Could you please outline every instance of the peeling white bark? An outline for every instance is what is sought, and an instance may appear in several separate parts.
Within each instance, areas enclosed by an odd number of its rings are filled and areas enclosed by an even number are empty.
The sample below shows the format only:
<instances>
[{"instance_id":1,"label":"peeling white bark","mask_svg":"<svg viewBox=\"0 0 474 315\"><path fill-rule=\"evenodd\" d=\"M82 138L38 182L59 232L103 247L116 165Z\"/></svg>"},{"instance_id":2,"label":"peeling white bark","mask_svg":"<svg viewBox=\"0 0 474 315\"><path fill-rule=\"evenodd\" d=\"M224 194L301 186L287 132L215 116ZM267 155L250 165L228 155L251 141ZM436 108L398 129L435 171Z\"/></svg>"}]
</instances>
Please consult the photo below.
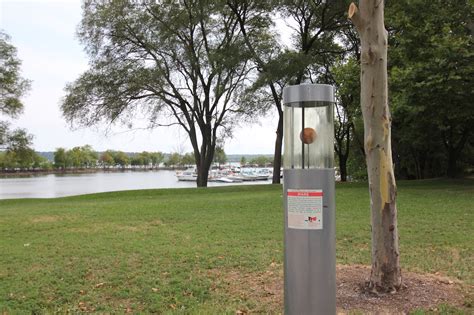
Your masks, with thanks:
<instances>
[{"instance_id":1,"label":"peeling white bark","mask_svg":"<svg viewBox=\"0 0 474 315\"><path fill-rule=\"evenodd\" d=\"M396 191L396 185L393 168L391 145L391 119L388 104L387 61L387 32L384 25L384 0L359 0L360 8L351 2L348 14L353 23L356 27L361 40L361 105L363 114L365 150L368 173L371 205L372 241L372 268L370 280L370 289L379 292L393 292L399 289L401 285L401 271L399 261L399 240L397 224Z\"/></svg>"}]
</instances>

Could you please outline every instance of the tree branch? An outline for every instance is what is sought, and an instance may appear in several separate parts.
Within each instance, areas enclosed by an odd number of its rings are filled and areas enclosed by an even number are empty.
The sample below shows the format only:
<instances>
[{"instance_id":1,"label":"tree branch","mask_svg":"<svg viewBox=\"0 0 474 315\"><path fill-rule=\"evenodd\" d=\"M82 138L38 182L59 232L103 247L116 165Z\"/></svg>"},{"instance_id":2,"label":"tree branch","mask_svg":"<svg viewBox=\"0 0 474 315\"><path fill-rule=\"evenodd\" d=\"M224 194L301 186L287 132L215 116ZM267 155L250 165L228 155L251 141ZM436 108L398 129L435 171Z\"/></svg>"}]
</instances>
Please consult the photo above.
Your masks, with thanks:
<instances>
[{"instance_id":1,"label":"tree branch","mask_svg":"<svg viewBox=\"0 0 474 315\"><path fill-rule=\"evenodd\" d=\"M358 9L356 4L352 2L349 7L348 12L348 17L356 27L359 33L361 33L362 30L366 23L366 22L361 15L359 9Z\"/></svg>"}]
</instances>

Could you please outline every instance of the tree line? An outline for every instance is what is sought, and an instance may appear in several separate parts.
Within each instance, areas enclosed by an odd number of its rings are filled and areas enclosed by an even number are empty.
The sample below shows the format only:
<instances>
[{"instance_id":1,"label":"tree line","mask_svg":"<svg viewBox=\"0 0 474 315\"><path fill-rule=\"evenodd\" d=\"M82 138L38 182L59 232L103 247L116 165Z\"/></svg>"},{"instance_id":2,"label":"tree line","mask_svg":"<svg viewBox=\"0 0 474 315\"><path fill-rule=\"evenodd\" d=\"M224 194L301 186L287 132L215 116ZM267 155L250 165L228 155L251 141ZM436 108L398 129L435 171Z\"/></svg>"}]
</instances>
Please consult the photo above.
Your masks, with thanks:
<instances>
[{"instance_id":1,"label":"tree line","mask_svg":"<svg viewBox=\"0 0 474 315\"><path fill-rule=\"evenodd\" d=\"M182 154L176 152L168 153L143 151L138 153L132 153L115 150L107 150L103 152L97 152L89 145L72 147L71 149L57 148L54 152L52 161L30 148L24 148L16 150L8 150L4 152L0 152L0 170L6 171L11 170L55 170L92 169L120 169L131 168L154 169L161 167L172 168L195 167L194 155L190 152ZM257 156L247 160L246 156L242 156L240 160L240 165L244 167L269 167L273 165L273 159L266 156ZM224 150L219 147L216 152L213 162L213 166L222 167L228 163L228 158Z\"/></svg>"},{"instance_id":2,"label":"tree line","mask_svg":"<svg viewBox=\"0 0 474 315\"><path fill-rule=\"evenodd\" d=\"M20 149L9 149L0 153L0 170L27 170L36 169L49 170L53 168L52 164L49 160L44 157L40 155L30 148L22 148Z\"/></svg>"},{"instance_id":3,"label":"tree line","mask_svg":"<svg viewBox=\"0 0 474 315\"><path fill-rule=\"evenodd\" d=\"M365 150L360 104L359 79L360 43L354 27L347 19L346 11L350 1L228 1L215 2L196 0L181 2L167 1L137 5L127 1L107 2L86 2L78 35L87 49L91 63L90 69L66 87L66 96L62 104L63 116L75 125L88 126L101 123L127 123L134 113L149 112L150 127L178 125L188 134L198 172L198 186L207 186L207 175L219 143L225 142L239 123L255 120L259 115L276 112L277 116L274 162L274 174L278 174L281 166L283 115L281 98L284 86L305 82L334 84L337 88L335 148L342 180L346 180L348 174L365 176ZM473 113L472 98L473 57L472 48L472 3L466 0L434 1L429 2L401 0L386 3L386 12L389 43L389 63L390 101L392 112L393 151L396 175L400 178L422 178L443 175L455 176L472 164L473 141L472 136ZM275 29L275 17L291 25L291 43L283 46ZM274 182L280 181L275 175Z\"/></svg>"},{"instance_id":4,"label":"tree line","mask_svg":"<svg viewBox=\"0 0 474 315\"><path fill-rule=\"evenodd\" d=\"M99 153L93 150L90 145L84 145L86 146L77 147L67 150L63 148L58 148L54 153L54 167L60 169L83 168L102 168L106 169L115 168L137 167L146 168L158 168L165 160L165 155L161 152L150 152L144 151L140 153L130 153L128 154L122 151L109 150Z\"/></svg>"},{"instance_id":5,"label":"tree line","mask_svg":"<svg viewBox=\"0 0 474 315\"><path fill-rule=\"evenodd\" d=\"M274 175L281 166L282 115L281 93L284 86L306 82L334 84L337 88L335 134L335 150L341 177L366 178L364 134L360 105L359 80L360 44L354 28L347 20L346 10L350 1L237 1L212 2L196 1L135 4L127 1L86 2L78 35L89 53L91 68L74 82L68 84L61 107L65 118L77 126L89 126L103 122L128 124L134 113L148 113L150 127L178 125L188 134L193 150L186 158L193 158L199 172L198 186L206 186L207 171L212 163L218 146L223 146L236 126L254 121L261 115L276 113L278 118L275 123ZM472 51L472 1L415 1L401 0L387 2L385 12L388 40L389 100L391 111L393 161L397 178L415 179L443 176L455 176L473 170L474 144L472 126L474 122L473 89L474 55ZM30 167L44 162L32 154L32 136L24 129L12 129L8 120L18 117L23 108L21 98L30 87L30 82L19 75L20 63L6 33L0 34L1 65L0 88L0 147L2 164L11 167ZM282 44L275 29L275 17L291 25L290 44Z\"/></svg>"},{"instance_id":6,"label":"tree line","mask_svg":"<svg viewBox=\"0 0 474 315\"><path fill-rule=\"evenodd\" d=\"M474 122L473 90L474 56L472 49L474 28L472 28L473 10L472 2L464 1L411 1L404 0L386 2L385 20L388 33L388 58L389 102L391 110L392 138L392 147L396 178L404 179L419 179L446 176L453 177L473 171L474 161L473 157L474 141L472 129ZM357 44L354 49L347 52L343 60L336 63L333 68L334 82L338 90L338 102L336 108L335 150L338 158L341 171L363 179L366 175L365 150L363 139L364 130L361 115L359 87L360 83L359 77L361 54ZM348 40L357 42L349 32Z\"/></svg>"},{"instance_id":7,"label":"tree line","mask_svg":"<svg viewBox=\"0 0 474 315\"><path fill-rule=\"evenodd\" d=\"M127 153L122 151L112 150L107 150L103 152L97 152L89 145L85 145L67 150L63 148L58 148L54 153L54 168L61 169L78 169L91 168L114 169L136 168L149 169L155 169L161 167L185 167L194 165L194 160L191 153L182 154L175 152L168 154L160 152L149 152L145 151L137 153Z\"/></svg>"}]
</instances>

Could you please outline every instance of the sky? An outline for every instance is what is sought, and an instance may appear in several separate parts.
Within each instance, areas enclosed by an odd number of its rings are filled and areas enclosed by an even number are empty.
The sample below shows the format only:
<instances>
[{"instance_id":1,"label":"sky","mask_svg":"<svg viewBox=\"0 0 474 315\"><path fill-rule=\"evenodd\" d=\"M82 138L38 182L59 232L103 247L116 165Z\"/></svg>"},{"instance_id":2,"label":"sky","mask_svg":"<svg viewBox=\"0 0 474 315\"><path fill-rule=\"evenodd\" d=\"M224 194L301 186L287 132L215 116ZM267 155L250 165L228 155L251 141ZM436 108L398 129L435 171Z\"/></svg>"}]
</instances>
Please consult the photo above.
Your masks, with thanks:
<instances>
[{"instance_id":1,"label":"sky","mask_svg":"<svg viewBox=\"0 0 474 315\"><path fill-rule=\"evenodd\" d=\"M152 130L129 130L123 126L115 126L111 129L101 126L85 129L72 129L61 115L60 107L61 99L65 96L64 87L68 82L72 82L88 69L88 59L76 35L76 31L81 19L81 0L0 0L0 28L11 37L11 42L17 49L17 55L22 61L22 76L32 81L31 91L22 99L25 106L23 114L17 119L11 121L14 127L24 128L34 135L33 146L36 151L53 151L59 147L70 148L88 144L98 151L110 149L132 152L149 151L176 152L191 152L192 148L185 132L176 127L162 127ZM273 154L277 116L273 111L268 117L261 118L258 123L242 125L236 128L233 137L225 140L224 148L227 154ZM134 125L145 125L145 121L137 121Z\"/></svg>"}]
</instances>

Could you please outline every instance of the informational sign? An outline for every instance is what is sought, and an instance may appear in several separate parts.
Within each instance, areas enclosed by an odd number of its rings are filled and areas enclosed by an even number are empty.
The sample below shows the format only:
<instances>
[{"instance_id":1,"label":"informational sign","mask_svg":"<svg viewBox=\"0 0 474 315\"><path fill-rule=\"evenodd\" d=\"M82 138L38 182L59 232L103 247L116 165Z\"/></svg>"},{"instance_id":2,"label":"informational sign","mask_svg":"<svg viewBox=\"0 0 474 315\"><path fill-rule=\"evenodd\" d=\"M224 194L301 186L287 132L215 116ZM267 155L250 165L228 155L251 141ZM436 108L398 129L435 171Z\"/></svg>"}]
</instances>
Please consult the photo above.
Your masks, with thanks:
<instances>
[{"instance_id":1,"label":"informational sign","mask_svg":"<svg viewBox=\"0 0 474 315\"><path fill-rule=\"evenodd\" d=\"M295 229L299 229L316 230L323 229L323 190L304 190L288 189L287 193L288 223L288 228Z\"/></svg>"}]
</instances>

